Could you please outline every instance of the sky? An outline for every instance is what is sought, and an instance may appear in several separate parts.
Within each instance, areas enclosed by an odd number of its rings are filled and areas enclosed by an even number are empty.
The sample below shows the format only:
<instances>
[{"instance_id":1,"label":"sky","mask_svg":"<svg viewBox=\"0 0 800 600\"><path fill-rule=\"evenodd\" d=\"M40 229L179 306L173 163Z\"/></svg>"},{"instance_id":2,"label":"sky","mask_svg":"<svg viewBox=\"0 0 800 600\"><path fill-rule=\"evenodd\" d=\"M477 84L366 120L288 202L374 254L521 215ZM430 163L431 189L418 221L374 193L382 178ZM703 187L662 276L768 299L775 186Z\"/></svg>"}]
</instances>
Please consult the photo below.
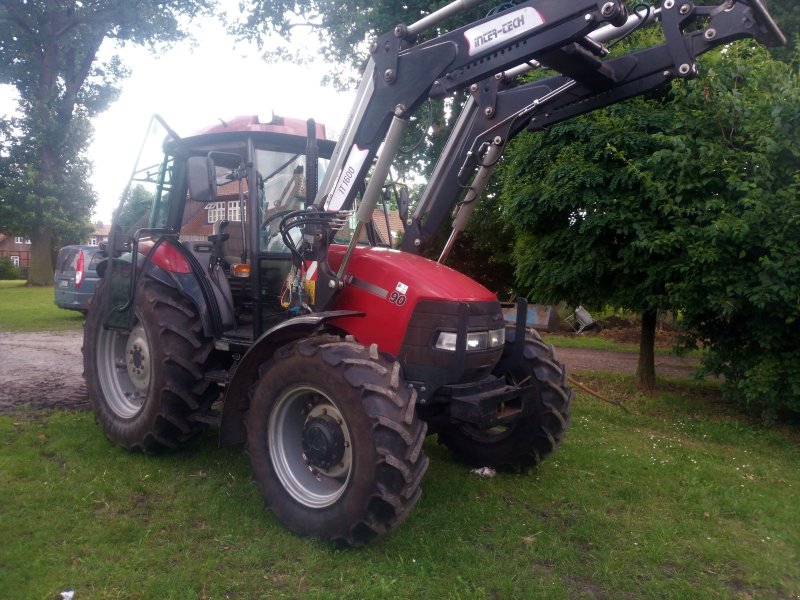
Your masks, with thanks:
<instances>
[{"instance_id":1,"label":"sky","mask_svg":"<svg viewBox=\"0 0 800 600\"><path fill-rule=\"evenodd\" d=\"M238 42L226 34L222 25L215 20L198 20L192 23L192 32L197 41L195 47L186 42L155 54L143 48L128 47L117 51L133 74L123 82L121 96L108 110L94 119L95 135L88 153L94 164L93 186L99 197L92 220L108 222L134 166L135 159L152 114L159 113L176 133L183 135L238 115L268 113L270 109L277 115L302 119L313 118L326 125L328 137L337 134L343 126L356 92L340 93L320 85L327 66L318 62L301 66L290 64L270 64L261 59L254 45ZM0 114L10 114L15 108L15 91L9 86L0 86ZM109 56L113 48L104 45L100 54Z\"/></svg>"}]
</instances>

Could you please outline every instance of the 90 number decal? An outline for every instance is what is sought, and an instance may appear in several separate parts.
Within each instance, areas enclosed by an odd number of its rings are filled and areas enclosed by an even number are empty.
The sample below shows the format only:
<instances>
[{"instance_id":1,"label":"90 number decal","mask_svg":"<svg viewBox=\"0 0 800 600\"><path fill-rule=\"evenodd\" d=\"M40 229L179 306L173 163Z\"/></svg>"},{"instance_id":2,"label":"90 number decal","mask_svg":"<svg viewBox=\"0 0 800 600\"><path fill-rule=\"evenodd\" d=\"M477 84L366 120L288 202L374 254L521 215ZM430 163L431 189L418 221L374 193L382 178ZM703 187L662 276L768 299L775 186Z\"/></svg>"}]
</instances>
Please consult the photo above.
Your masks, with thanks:
<instances>
[{"instance_id":1,"label":"90 number decal","mask_svg":"<svg viewBox=\"0 0 800 600\"><path fill-rule=\"evenodd\" d=\"M388 300L399 307L404 305L406 301L406 295L402 294L397 291L393 291L388 295Z\"/></svg>"}]
</instances>

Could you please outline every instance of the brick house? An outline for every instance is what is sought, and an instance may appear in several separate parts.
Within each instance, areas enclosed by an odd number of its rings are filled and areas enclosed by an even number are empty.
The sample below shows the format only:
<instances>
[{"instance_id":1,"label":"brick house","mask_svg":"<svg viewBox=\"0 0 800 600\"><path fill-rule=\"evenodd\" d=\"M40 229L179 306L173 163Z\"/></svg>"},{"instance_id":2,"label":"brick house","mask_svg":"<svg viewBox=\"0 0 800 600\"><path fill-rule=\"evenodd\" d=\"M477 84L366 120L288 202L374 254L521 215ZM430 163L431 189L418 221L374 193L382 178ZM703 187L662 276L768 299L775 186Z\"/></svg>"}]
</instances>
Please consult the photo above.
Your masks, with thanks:
<instances>
[{"instance_id":1,"label":"brick house","mask_svg":"<svg viewBox=\"0 0 800 600\"><path fill-rule=\"evenodd\" d=\"M110 232L110 225L105 225L100 222L94 224L95 228L88 238L84 243L85 245L96 246L107 242Z\"/></svg>"},{"instance_id":2,"label":"brick house","mask_svg":"<svg viewBox=\"0 0 800 600\"><path fill-rule=\"evenodd\" d=\"M31 244L30 240L23 237L10 236L0 233L0 259L10 259L15 266L23 270L28 268L30 263L30 254Z\"/></svg>"},{"instance_id":3,"label":"brick house","mask_svg":"<svg viewBox=\"0 0 800 600\"><path fill-rule=\"evenodd\" d=\"M373 214L373 222L377 233L381 240L393 247L397 247L398 238L404 231L402 221L398 212L389 210L386 214L381 208L376 208ZM388 222L388 230L387 227L387 220Z\"/></svg>"}]
</instances>

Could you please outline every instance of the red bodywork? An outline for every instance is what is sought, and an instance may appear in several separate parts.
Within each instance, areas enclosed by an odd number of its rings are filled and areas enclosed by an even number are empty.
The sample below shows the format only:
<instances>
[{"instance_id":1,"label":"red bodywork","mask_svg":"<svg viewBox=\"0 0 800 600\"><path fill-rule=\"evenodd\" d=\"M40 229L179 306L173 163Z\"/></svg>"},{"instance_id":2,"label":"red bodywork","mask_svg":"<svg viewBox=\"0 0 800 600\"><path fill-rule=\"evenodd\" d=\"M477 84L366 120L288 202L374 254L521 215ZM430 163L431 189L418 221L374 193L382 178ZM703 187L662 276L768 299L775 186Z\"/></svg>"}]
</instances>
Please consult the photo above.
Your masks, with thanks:
<instances>
[{"instance_id":1,"label":"red bodywork","mask_svg":"<svg viewBox=\"0 0 800 600\"><path fill-rule=\"evenodd\" d=\"M361 344L368 345L376 342L381 350L398 356L414 308L419 300L433 300L473 302L496 301L496 296L480 284L453 269L422 257L383 247L357 247L352 256L345 279L347 283L334 303L333 310L350 310L363 311L366 316L336 319L332 323L353 335ZM328 257L330 265L334 270L338 269L344 250L344 246L331 246Z\"/></svg>"}]
</instances>

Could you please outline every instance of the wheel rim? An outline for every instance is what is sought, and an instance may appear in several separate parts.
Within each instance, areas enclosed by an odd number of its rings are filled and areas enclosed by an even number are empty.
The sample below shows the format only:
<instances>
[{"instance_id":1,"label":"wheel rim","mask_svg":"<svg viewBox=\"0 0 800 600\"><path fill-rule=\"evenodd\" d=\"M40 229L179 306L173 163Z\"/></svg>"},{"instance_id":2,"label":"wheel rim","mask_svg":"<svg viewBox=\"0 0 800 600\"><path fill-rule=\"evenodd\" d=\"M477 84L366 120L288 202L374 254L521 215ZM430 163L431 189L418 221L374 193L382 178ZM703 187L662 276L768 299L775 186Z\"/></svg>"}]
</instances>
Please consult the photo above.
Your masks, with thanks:
<instances>
[{"instance_id":1,"label":"wheel rim","mask_svg":"<svg viewBox=\"0 0 800 600\"><path fill-rule=\"evenodd\" d=\"M284 488L295 501L312 508L323 508L334 504L344 493L350 481L353 467L352 449L350 431L340 411L332 399L318 388L304 386L290 389L284 392L276 402L271 414L268 431L269 451L274 470Z\"/></svg>"},{"instance_id":2,"label":"wheel rim","mask_svg":"<svg viewBox=\"0 0 800 600\"><path fill-rule=\"evenodd\" d=\"M102 329L98 336L98 372L100 385L108 407L120 418L132 418L142 410L149 391L152 365L150 349L146 333L143 325L139 324L128 333L119 331Z\"/></svg>"}]
</instances>

